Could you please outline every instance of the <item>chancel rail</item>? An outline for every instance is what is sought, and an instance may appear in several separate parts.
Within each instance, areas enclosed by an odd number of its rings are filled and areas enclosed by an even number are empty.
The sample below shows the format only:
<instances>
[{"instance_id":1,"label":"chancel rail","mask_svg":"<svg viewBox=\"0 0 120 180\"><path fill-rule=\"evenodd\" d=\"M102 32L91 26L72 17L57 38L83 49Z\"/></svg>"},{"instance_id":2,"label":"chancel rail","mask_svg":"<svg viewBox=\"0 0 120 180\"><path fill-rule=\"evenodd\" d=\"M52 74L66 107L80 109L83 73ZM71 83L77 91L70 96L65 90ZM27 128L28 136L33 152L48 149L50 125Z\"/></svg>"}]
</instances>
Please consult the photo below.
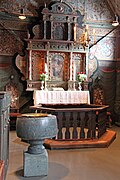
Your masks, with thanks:
<instances>
[{"instance_id":1,"label":"chancel rail","mask_svg":"<svg viewBox=\"0 0 120 180\"><path fill-rule=\"evenodd\" d=\"M106 114L108 106L104 106L88 104L56 104L52 105L48 104L42 104L42 106L34 106L30 107L32 108L38 111L38 110L43 112L53 114L57 116L58 129L58 133L55 139L59 141L60 140L74 140L87 139L91 139L100 138L106 131L107 113Z\"/></svg>"}]
</instances>

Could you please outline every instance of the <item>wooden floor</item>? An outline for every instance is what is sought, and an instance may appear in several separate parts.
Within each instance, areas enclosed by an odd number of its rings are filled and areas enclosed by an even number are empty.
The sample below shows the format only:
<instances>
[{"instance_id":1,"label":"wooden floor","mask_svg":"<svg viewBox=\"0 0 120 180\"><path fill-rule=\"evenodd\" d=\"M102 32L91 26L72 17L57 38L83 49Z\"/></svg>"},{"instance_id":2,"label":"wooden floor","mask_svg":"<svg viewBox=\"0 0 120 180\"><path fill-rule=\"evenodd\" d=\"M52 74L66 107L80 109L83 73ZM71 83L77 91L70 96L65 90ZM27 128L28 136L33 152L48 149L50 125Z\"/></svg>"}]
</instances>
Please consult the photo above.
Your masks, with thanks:
<instances>
[{"instance_id":1,"label":"wooden floor","mask_svg":"<svg viewBox=\"0 0 120 180\"><path fill-rule=\"evenodd\" d=\"M48 176L42 177L31 177L27 178L23 177L23 152L27 150L28 146L28 144L24 142L20 142L22 141L16 136L16 132L14 131L10 131L10 140L9 161L9 166L7 174L6 180L102 180L119 180L120 178L120 127L114 126L113 127L109 129L109 131L116 132L116 137L113 142L110 143L109 146L101 148L96 147L92 148L65 149L65 150L61 149L47 150L48 154Z\"/></svg>"}]
</instances>

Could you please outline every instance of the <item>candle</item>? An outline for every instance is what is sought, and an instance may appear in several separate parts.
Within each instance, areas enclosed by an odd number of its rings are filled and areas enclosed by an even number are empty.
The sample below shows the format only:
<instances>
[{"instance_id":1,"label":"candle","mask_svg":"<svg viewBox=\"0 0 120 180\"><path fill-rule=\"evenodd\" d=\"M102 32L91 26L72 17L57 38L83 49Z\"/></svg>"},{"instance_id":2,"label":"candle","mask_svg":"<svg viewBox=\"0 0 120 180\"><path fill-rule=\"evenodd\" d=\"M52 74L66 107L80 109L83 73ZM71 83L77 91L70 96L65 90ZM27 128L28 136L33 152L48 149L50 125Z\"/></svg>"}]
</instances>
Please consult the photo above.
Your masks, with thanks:
<instances>
[{"instance_id":1,"label":"candle","mask_svg":"<svg viewBox=\"0 0 120 180\"><path fill-rule=\"evenodd\" d=\"M47 74L48 74L48 70L47 63L45 63L45 69L44 69L46 73Z\"/></svg>"},{"instance_id":2,"label":"candle","mask_svg":"<svg viewBox=\"0 0 120 180\"><path fill-rule=\"evenodd\" d=\"M70 65L70 81L72 81L72 67Z\"/></svg>"},{"instance_id":3,"label":"candle","mask_svg":"<svg viewBox=\"0 0 120 180\"><path fill-rule=\"evenodd\" d=\"M93 35L95 35L95 31L96 32L94 28L93 30Z\"/></svg>"},{"instance_id":4,"label":"candle","mask_svg":"<svg viewBox=\"0 0 120 180\"><path fill-rule=\"evenodd\" d=\"M76 24L74 27L74 40L76 43Z\"/></svg>"},{"instance_id":5,"label":"candle","mask_svg":"<svg viewBox=\"0 0 120 180\"><path fill-rule=\"evenodd\" d=\"M94 43L96 43L96 30L94 28L93 31Z\"/></svg>"},{"instance_id":6,"label":"candle","mask_svg":"<svg viewBox=\"0 0 120 180\"><path fill-rule=\"evenodd\" d=\"M70 54L70 81L72 81L72 51Z\"/></svg>"},{"instance_id":7,"label":"candle","mask_svg":"<svg viewBox=\"0 0 120 180\"><path fill-rule=\"evenodd\" d=\"M75 82L76 78L76 69L75 60L74 62L74 74L73 72L74 76L73 74L73 79Z\"/></svg>"},{"instance_id":8,"label":"candle","mask_svg":"<svg viewBox=\"0 0 120 180\"><path fill-rule=\"evenodd\" d=\"M87 41L87 32L85 32L85 37L84 41Z\"/></svg>"},{"instance_id":9,"label":"candle","mask_svg":"<svg viewBox=\"0 0 120 180\"><path fill-rule=\"evenodd\" d=\"M89 27L87 24L86 27L87 32Z\"/></svg>"}]
</instances>

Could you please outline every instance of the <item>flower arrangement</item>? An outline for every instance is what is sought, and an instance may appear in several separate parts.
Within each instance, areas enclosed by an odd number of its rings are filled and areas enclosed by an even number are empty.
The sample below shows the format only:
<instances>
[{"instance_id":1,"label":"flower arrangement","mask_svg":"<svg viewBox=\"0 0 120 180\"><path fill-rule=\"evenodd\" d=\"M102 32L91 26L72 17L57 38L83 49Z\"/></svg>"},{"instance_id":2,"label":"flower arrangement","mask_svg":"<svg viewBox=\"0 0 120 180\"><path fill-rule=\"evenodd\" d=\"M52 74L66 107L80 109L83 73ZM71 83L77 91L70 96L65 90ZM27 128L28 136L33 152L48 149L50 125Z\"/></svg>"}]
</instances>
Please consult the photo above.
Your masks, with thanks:
<instances>
[{"instance_id":1,"label":"flower arrangement","mask_svg":"<svg viewBox=\"0 0 120 180\"><path fill-rule=\"evenodd\" d=\"M47 76L46 72L40 72L40 81L45 81L47 77Z\"/></svg>"},{"instance_id":2,"label":"flower arrangement","mask_svg":"<svg viewBox=\"0 0 120 180\"><path fill-rule=\"evenodd\" d=\"M78 72L77 75L77 81L79 82L83 82L87 80L87 75L83 72Z\"/></svg>"}]
</instances>

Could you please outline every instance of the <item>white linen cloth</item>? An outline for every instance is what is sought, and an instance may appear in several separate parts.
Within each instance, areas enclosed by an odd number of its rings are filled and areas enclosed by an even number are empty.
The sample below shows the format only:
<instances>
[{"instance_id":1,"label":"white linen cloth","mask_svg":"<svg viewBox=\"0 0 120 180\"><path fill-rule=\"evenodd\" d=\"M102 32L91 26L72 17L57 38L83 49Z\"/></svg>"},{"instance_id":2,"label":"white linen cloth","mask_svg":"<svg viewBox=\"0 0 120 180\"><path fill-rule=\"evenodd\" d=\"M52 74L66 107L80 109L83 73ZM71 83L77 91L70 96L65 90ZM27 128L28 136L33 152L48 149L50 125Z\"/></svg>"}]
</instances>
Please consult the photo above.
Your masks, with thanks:
<instances>
[{"instance_id":1,"label":"white linen cloth","mask_svg":"<svg viewBox=\"0 0 120 180\"><path fill-rule=\"evenodd\" d=\"M90 98L89 91L49 91L35 90L33 94L34 104L36 106L42 104L74 104L78 103L76 104L85 103L90 104Z\"/></svg>"}]
</instances>

